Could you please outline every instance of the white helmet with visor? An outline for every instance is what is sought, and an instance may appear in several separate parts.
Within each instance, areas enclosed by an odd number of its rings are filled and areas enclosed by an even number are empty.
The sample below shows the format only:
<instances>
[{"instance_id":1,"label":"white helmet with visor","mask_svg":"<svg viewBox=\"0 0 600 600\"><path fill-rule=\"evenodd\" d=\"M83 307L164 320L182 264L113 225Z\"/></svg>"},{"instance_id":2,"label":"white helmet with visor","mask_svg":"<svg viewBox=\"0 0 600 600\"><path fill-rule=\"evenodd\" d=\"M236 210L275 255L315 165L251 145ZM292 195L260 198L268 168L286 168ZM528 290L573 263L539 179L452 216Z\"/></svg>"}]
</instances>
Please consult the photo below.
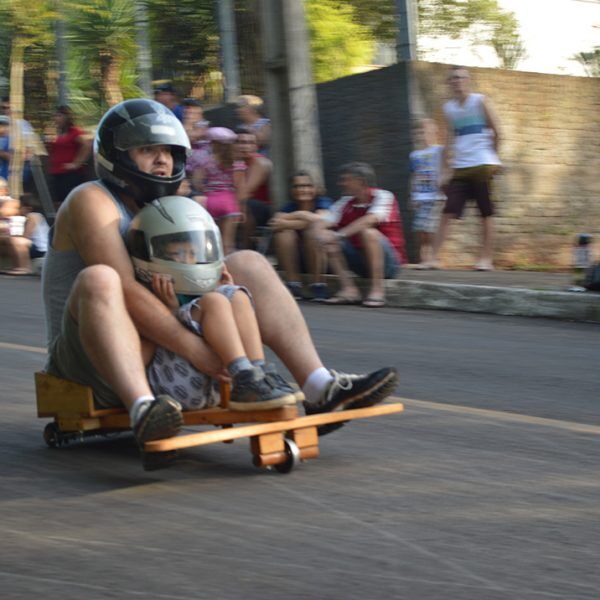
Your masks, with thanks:
<instances>
[{"instance_id":1,"label":"white helmet with visor","mask_svg":"<svg viewBox=\"0 0 600 600\"><path fill-rule=\"evenodd\" d=\"M167 196L153 201L145 206L133 219L128 230L126 241L134 266L136 278L143 283L150 284L154 273L171 276L176 294L199 295L213 290L219 285L224 265L224 258L220 232L214 220L204 208L191 199L180 196Z\"/></svg>"}]
</instances>

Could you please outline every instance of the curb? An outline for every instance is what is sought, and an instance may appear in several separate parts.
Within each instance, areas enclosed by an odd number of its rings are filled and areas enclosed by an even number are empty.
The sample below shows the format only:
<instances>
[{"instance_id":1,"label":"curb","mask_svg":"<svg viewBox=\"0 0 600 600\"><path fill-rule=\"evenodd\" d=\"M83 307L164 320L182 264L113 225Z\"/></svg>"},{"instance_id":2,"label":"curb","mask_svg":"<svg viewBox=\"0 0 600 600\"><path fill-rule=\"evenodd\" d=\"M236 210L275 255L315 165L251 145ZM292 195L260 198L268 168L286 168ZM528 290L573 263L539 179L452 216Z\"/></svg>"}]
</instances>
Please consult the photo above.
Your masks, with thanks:
<instances>
[{"instance_id":1,"label":"curb","mask_svg":"<svg viewBox=\"0 0 600 600\"><path fill-rule=\"evenodd\" d=\"M439 283L426 281L394 279L385 281L387 306L406 309L421 309L444 310L513 316L536 317L592 323L600 323L600 294L544 290L535 290L526 288L504 287L450 283ZM328 275L324 277L331 290L337 289L337 277ZM368 289L367 281L363 279L354 280L363 293ZM310 279L304 275L304 283L308 285Z\"/></svg>"},{"instance_id":2,"label":"curb","mask_svg":"<svg viewBox=\"0 0 600 600\"><path fill-rule=\"evenodd\" d=\"M600 323L600 296L592 293L583 293L533 290L524 288L508 288L459 284L436 283L419 281L390 280L386 282L386 290L388 305L392 307L446 310L516 316L551 318L585 322Z\"/></svg>"}]
</instances>

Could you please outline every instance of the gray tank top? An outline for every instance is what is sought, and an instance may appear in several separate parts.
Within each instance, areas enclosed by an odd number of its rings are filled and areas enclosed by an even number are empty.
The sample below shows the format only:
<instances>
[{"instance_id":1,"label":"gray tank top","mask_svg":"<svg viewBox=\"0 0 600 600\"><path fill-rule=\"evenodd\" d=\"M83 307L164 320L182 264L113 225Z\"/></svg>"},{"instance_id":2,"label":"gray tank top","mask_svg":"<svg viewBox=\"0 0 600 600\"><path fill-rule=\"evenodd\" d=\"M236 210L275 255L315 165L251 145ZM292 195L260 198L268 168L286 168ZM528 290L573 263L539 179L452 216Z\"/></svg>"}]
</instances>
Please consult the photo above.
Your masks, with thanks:
<instances>
[{"instance_id":1,"label":"gray tank top","mask_svg":"<svg viewBox=\"0 0 600 600\"><path fill-rule=\"evenodd\" d=\"M54 251L52 244L54 226L49 231L49 243L42 274L42 294L46 318L47 343L49 347L61 331L63 315L71 289L79 273L87 266L77 251ZM102 188L112 199L120 213L119 231L124 240L132 216L119 198L112 193L101 181L91 182Z\"/></svg>"}]
</instances>

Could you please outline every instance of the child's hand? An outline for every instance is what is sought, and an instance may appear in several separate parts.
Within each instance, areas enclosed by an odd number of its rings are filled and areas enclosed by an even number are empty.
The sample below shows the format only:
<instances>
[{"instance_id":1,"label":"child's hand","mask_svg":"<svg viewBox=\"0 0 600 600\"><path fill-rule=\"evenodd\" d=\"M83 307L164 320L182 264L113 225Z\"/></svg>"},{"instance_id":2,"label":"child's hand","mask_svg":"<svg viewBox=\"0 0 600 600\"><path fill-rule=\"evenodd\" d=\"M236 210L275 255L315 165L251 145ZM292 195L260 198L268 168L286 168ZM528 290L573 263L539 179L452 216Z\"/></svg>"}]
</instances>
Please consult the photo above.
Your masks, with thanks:
<instances>
[{"instance_id":1,"label":"child's hand","mask_svg":"<svg viewBox=\"0 0 600 600\"><path fill-rule=\"evenodd\" d=\"M234 281L232 276L229 272L226 266L224 264L221 277L220 284L223 285L233 285Z\"/></svg>"},{"instance_id":2,"label":"child's hand","mask_svg":"<svg viewBox=\"0 0 600 600\"><path fill-rule=\"evenodd\" d=\"M176 296L171 276L163 274L158 274L154 273L152 279L152 288L156 296L173 312L179 308L179 303Z\"/></svg>"}]
</instances>

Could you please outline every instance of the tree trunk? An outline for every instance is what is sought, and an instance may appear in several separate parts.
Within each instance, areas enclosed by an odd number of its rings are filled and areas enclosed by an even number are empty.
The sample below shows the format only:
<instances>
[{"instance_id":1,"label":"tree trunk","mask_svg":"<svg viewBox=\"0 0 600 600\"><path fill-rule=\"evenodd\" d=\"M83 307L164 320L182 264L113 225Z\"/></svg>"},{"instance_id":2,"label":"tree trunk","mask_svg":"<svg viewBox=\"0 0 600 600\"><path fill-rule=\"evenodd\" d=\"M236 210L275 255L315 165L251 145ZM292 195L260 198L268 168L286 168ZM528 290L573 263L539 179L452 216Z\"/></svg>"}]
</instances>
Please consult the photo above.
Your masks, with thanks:
<instances>
[{"instance_id":1,"label":"tree trunk","mask_svg":"<svg viewBox=\"0 0 600 600\"><path fill-rule=\"evenodd\" d=\"M12 150L9 171L9 188L11 196L19 201L22 193L23 168L25 156L25 143L22 124L23 114L23 83L25 42L18 34L13 40L11 52L10 91L10 103L11 107L9 136Z\"/></svg>"},{"instance_id":2,"label":"tree trunk","mask_svg":"<svg viewBox=\"0 0 600 600\"><path fill-rule=\"evenodd\" d=\"M123 96L119 85L120 71L120 65L118 60L113 56L109 54L105 54L100 57L102 83L102 87L106 101L109 106L113 106L123 100Z\"/></svg>"}]
</instances>

